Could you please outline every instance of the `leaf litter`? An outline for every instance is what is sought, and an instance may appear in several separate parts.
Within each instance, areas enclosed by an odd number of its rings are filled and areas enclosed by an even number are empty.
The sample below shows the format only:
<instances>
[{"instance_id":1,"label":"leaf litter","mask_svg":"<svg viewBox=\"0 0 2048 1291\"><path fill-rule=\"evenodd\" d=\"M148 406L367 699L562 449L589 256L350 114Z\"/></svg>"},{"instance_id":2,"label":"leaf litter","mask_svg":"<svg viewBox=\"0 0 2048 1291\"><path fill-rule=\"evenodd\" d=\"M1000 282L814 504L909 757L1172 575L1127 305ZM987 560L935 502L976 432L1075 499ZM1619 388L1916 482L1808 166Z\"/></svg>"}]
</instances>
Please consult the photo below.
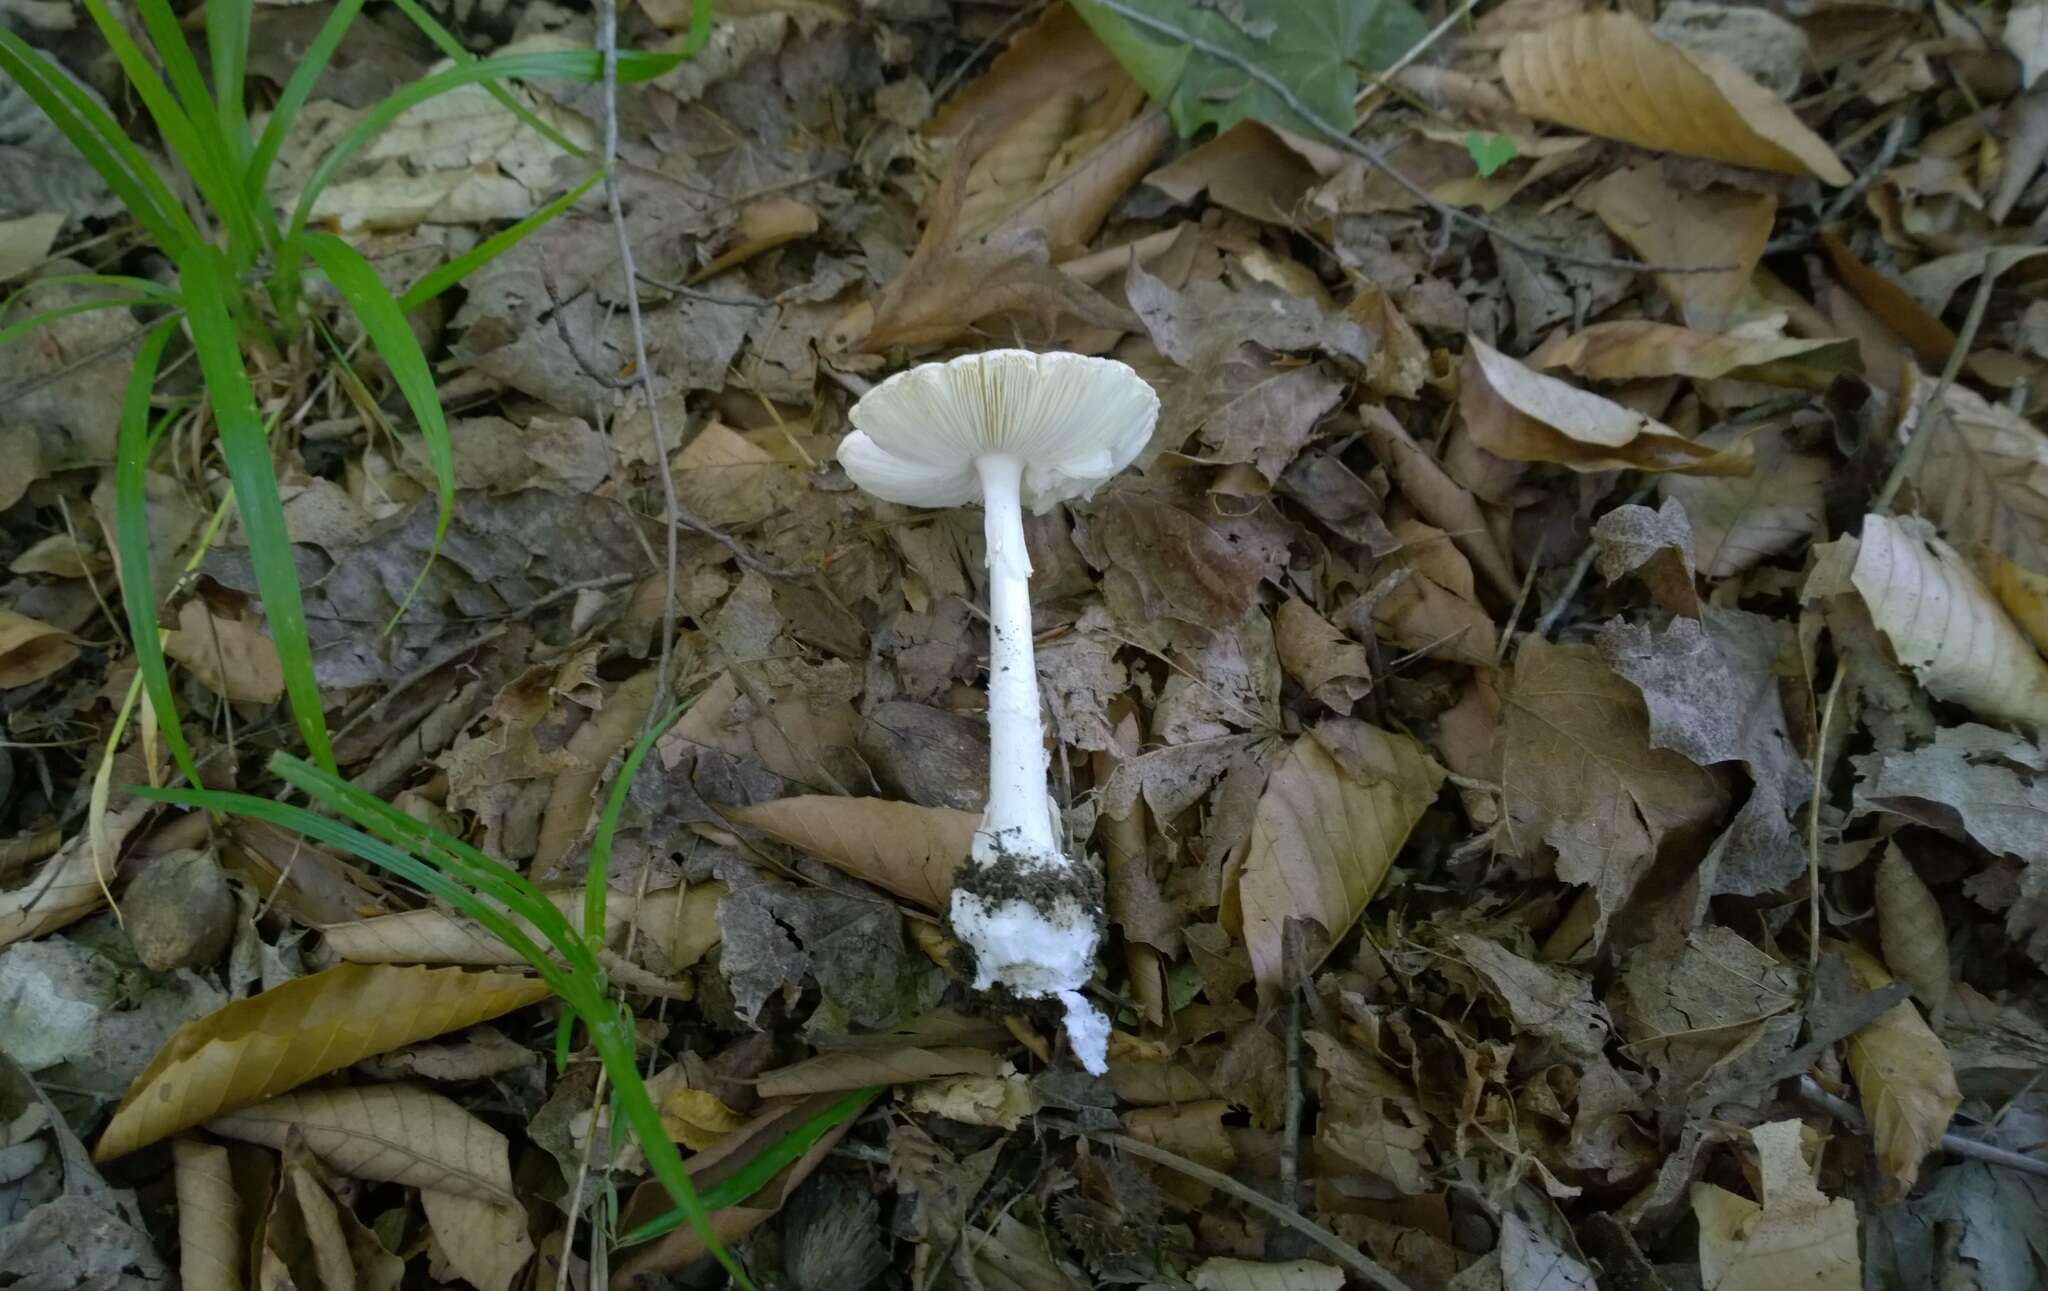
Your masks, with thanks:
<instances>
[{"instance_id":1,"label":"leaf litter","mask_svg":"<svg viewBox=\"0 0 2048 1291\"><path fill-rule=\"evenodd\" d=\"M1541 3L876 5L779 1L717 16L704 54L619 100L621 217L642 277L621 279L612 217L594 194L412 316L451 414L456 508L438 545L430 461L386 374L275 355L262 376L318 677L345 772L408 813L543 881L574 919L603 801L660 693L695 698L632 783L612 846L605 966L634 1007L657 1101L701 1188L746 1177L714 1222L759 1280L784 1286L1441 1287L2039 1285L2048 1275L2048 977L2048 404L2038 252L2048 8L1886 10L1851 34L1829 15L1679 1L1605 14ZM336 851L267 826L169 811L129 791L170 771L151 712L115 719L133 665L112 543L115 404L138 317L85 313L37 329L8 350L0 487L0 1265L25 1286L414 1286L633 1285L703 1264L694 1235L609 1247L665 1203L631 1147L614 1158L586 1047L539 982L490 933ZM881 504L852 488L833 456L859 393L918 359L1011 345L1120 358L1160 394L1160 424L1133 472L1026 525L1051 784L1071 847L1105 865L1108 927L1090 994L1112 1019L1108 1076L1080 1074L1049 1014L982 995L943 918L988 791L986 579L978 517ZM269 795L265 756L295 744L246 538L230 520L182 580L226 477L188 423L150 461L145 493L176 697L209 782ZM479 90L408 113L326 191L316 212L402 289L587 174ZM25 130L0 147L0 324L83 297L63 274L147 269L121 215L55 134ZM360 21L283 147L278 199L374 100L429 73L432 51ZM587 14L481 4L450 20L476 51L589 44ZM21 24L100 100L133 111L78 32L31 4ZM517 101L584 146L605 124L597 92L523 84ZM253 77L280 85L314 27L293 7L260 9ZM885 1095L755 1179L747 1168L853 1090ZM689 24L688 4L625 13L621 42L652 49ZM691 517L668 567L664 483Z\"/></svg>"}]
</instances>

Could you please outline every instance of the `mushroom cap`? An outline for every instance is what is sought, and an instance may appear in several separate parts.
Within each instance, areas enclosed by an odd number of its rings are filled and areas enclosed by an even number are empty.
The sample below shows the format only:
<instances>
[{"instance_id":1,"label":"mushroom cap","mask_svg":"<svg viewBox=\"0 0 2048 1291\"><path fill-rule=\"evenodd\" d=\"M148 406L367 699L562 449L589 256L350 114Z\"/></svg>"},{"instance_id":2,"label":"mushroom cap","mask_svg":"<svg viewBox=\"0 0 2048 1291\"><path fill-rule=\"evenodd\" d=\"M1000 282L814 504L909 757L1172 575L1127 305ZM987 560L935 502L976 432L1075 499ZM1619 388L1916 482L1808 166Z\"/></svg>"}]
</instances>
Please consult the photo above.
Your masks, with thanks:
<instances>
[{"instance_id":1,"label":"mushroom cap","mask_svg":"<svg viewBox=\"0 0 2048 1291\"><path fill-rule=\"evenodd\" d=\"M912 506L952 507L978 500L983 490L974 463L985 456L1008 455L1022 463L1022 504L1041 514L1060 501L1083 496L1130 464L1149 441L1158 414L1158 398L1146 381L1120 361L1068 353L999 349L917 366L883 381L858 400L849 414L855 428L839 445L838 460L858 486L884 500Z\"/></svg>"}]
</instances>

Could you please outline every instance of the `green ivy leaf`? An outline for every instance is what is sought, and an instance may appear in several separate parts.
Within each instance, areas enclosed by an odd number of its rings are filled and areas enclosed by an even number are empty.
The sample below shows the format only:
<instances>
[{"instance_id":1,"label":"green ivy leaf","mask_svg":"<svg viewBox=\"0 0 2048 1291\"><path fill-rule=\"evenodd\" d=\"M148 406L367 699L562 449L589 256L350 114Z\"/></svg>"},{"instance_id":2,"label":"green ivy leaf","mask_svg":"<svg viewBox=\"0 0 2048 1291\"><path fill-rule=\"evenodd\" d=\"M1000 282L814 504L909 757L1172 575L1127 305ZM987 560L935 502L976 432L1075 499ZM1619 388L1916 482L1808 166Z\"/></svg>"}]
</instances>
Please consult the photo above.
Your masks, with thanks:
<instances>
[{"instance_id":1,"label":"green ivy leaf","mask_svg":"<svg viewBox=\"0 0 2048 1291\"><path fill-rule=\"evenodd\" d=\"M1237 63L1251 64L1285 84L1322 126L1350 132L1360 75L1388 67L1423 37L1427 25L1409 0L1115 0L1118 4L1232 56L1224 58L1195 47L1193 43L1124 16L1096 0L1072 0L1079 12L1133 78L1156 100L1165 104L1179 133L1185 138L1212 124L1221 132L1247 117L1278 127L1312 135L1319 130Z\"/></svg>"},{"instance_id":2,"label":"green ivy leaf","mask_svg":"<svg viewBox=\"0 0 2048 1291\"><path fill-rule=\"evenodd\" d=\"M1465 147L1474 162L1480 177L1487 178L1520 154L1513 139L1507 135L1468 131L1464 138Z\"/></svg>"}]
</instances>

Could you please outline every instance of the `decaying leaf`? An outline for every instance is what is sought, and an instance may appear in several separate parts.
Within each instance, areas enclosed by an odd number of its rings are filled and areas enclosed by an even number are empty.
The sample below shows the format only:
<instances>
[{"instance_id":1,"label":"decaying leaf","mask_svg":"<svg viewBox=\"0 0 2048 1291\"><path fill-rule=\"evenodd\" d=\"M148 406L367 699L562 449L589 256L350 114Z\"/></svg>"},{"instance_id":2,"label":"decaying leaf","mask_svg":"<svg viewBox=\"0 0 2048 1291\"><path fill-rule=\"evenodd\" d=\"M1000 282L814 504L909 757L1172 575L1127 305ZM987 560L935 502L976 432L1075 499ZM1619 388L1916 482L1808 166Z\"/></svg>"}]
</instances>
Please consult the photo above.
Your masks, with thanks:
<instances>
[{"instance_id":1,"label":"decaying leaf","mask_svg":"<svg viewBox=\"0 0 2048 1291\"><path fill-rule=\"evenodd\" d=\"M1878 864L1874 887L1884 965L1895 975L1909 984L1930 1018L1938 1022L1949 995L1951 970L1946 925L1934 896L1893 840L1888 842Z\"/></svg>"},{"instance_id":2,"label":"decaying leaf","mask_svg":"<svg viewBox=\"0 0 2048 1291\"><path fill-rule=\"evenodd\" d=\"M547 998L550 990L540 979L504 973L346 964L283 984L254 997L233 1001L213 1014L182 1027L133 1084L95 1147L96 1160L111 1160L187 1128L265 1100L360 1059L488 1019Z\"/></svg>"},{"instance_id":3,"label":"decaying leaf","mask_svg":"<svg viewBox=\"0 0 2048 1291\"><path fill-rule=\"evenodd\" d=\"M178 1216L178 1229L181 1284L192 1291L233 1291L241 1286L244 1252L240 1229L240 1202L230 1170L227 1149L182 1136L173 1143Z\"/></svg>"},{"instance_id":4,"label":"decaying leaf","mask_svg":"<svg viewBox=\"0 0 2048 1291\"><path fill-rule=\"evenodd\" d=\"M1520 110L1589 133L1643 146L1794 175L1812 175L1837 186L1853 178L1830 147L1809 129L1780 98L1719 55L1688 50L1660 39L1632 14L1605 12L1562 18L1513 38L1501 54L1501 73Z\"/></svg>"},{"instance_id":5,"label":"decaying leaf","mask_svg":"<svg viewBox=\"0 0 2048 1291\"><path fill-rule=\"evenodd\" d=\"M1310 970L1365 909L1416 822L1435 797L1446 773L1412 740L1357 721L1332 720L1296 740L1268 782L1254 817L1250 845L1238 869L1237 894L1254 972L1262 996L1276 999L1293 979L1285 951L1285 926L1292 919L1317 926L1323 939L1304 952Z\"/></svg>"},{"instance_id":6,"label":"decaying leaf","mask_svg":"<svg viewBox=\"0 0 2048 1291\"><path fill-rule=\"evenodd\" d=\"M1353 705L1372 688L1369 657L1365 647L1341 634L1310 606L1295 598L1282 603L1274 618L1275 645L1281 665L1312 697L1341 716L1348 715Z\"/></svg>"},{"instance_id":7,"label":"decaying leaf","mask_svg":"<svg viewBox=\"0 0 2048 1291\"><path fill-rule=\"evenodd\" d=\"M1466 427L1478 445L1495 455L1513 461L1553 462L1580 471L1628 469L1742 476L1751 469L1751 455L1745 440L1718 451L1687 438L1648 416L1529 368L1472 336L1461 373L1460 408Z\"/></svg>"},{"instance_id":8,"label":"decaying leaf","mask_svg":"<svg viewBox=\"0 0 2048 1291\"><path fill-rule=\"evenodd\" d=\"M209 688L233 701L273 704L284 694L284 673L274 644L256 623L246 619L228 618L211 612L203 602L194 598L179 606L178 627L167 634L163 644L165 654L183 664Z\"/></svg>"},{"instance_id":9,"label":"decaying leaf","mask_svg":"<svg viewBox=\"0 0 2048 1291\"><path fill-rule=\"evenodd\" d=\"M1850 579L1899 659L1933 696L1963 704L1987 719L2023 722L2038 728L2048 724L2048 665L2014 626L1968 563L1923 521L1874 515L1866 516Z\"/></svg>"},{"instance_id":10,"label":"decaying leaf","mask_svg":"<svg viewBox=\"0 0 2048 1291\"><path fill-rule=\"evenodd\" d=\"M1801 1148L1802 1124L1791 1119L1759 1126L1749 1131L1759 1157L1759 1201L1752 1201L1713 1184L1697 1183L1692 1188L1692 1206L1700 1228L1700 1284L1711 1291L1770 1291L1791 1286L1827 1291L1859 1291L1862 1285L1856 1206L1848 1197L1830 1200L1815 1187Z\"/></svg>"},{"instance_id":11,"label":"decaying leaf","mask_svg":"<svg viewBox=\"0 0 2048 1291\"><path fill-rule=\"evenodd\" d=\"M1979 544L2036 573L2048 572L2048 436L2021 416L1958 385L1950 385L1940 408L1924 408L1919 415L1938 419L1928 428L1912 482L1924 512L1959 549ZM1902 394L1902 401L1916 400L1925 381L1915 375Z\"/></svg>"},{"instance_id":12,"label":"decaying leaf","mask_svg":"<svg viewBox=\"0 0 2048 1291\"><path fill-rule=\"evenodd\" d=\"M1918 1177L1923 1160L1934 1150L1962 1099L1946 1048L1910 1001L1897 1005L1855 1033L1847 1043L1847 1061L1875 1139L1879 1163L1887 1178L1886 1195L1893 1200L1908 1194ZM1847 959L1859 985L1871 990L1893 980L1881 962L1858 947L1842 942L1833 947Z\"/></svg>"},{"instance_id":13,"label":"decaying leaf","mask_svg":"<svg viewBox=\"0 0 2048 1291\"><path fill-rule=\"evenodd\" d=\"M53 626L0 607L0 689L17 688L45 678L63 669L79 656L79 646L66 634Z\"/></svg>"},{"instance_id":14,"label":"decaying leaf","mask_svg":"<svg viewBox=\"0 0 2048 1291\"><path fill-rule=\"evenodd\" d=\"M1768 431L1749 439L1755 450L1755 469L1745 476L1713 477L1667 474L1659 477L1658 488L1664 497L1679 501L1689 519L1698 574L1709 579L1722 579L1747 571L1766 559L1796 549L1820 529L1824 504L1824 484L1832 468L1824 458L1788 451L1781 436ZM1739 432L1726 429L1704 433L1698 442L1719 452L1732 446Z\"/></svg>"},{"instance_id":15,"label":"decaying leaf","mask_svg":"<svg viewBox=\"0 0 2048 1291\"><path fill-rule=\"evenodd\" d=\"M1711 333L1723 330L1736 310L1771 235L1778 203L1771 193L1742 191L1724 186L1697 192L1672 183L1656 165L1619 169L1586 186L1573 200L1594 214L1644 260L1661 266L1728 265L1718 272L1669 272L1658 275L1659 288L1676 303L1688 327Z\"/></svg>"},{"instance_id":16,"label":"decaying leaf","mask_svg":"<svg viewBox=\"0 0 2048 1291\"><path fill-rule=\"evenodd\" d=\"M1710 773L1679 753L1651 747L1649 717L1639 693L1586 646L1553 646L1532 637L1520 646L1497 737L1508 846L1527 859L1537 859L1545 845L1556 850L1556 873L1563 881L1591 886L1598 905L1595 945L1661 847L1672 837L1692 834L1718 818L1727 798Z\"/></svg>"},{"instance_id":17,"label":"decaying leaf","mask_svg":"<svg viewBox=\"0 0 2048 1291\"><path fill-rule=\"evenodd\" d=\"M1651 321L1632 320L1596 324L1545 344L1529 357L1529 366L1541 369L1564 369L1581 378L1600 381L1625 381L1679 375L1696 380L1734 379L1823 391L1837 376L1861 371L1860 355L1854 341L1710 333Z\"/></svg>"},{"instance_id":18,"label":"decaying leaf","mask_svg":"<svg viewBox=\"0 0 2048 1291\"><path fill-rule=\"evenodd\" d=\"M514 1198L506 1138L449 1098L412 1085L377 1085L324 1089L288 1094L208 1120L205 1127L214 1134L261 1143L281 1151L295 1135L325 1166L339 1174L443 1191L487 1201L508 1202Z\"/></svg>"},{"instance_id":19,"label":"decaying leaf","mask_svg":"<svg viewBox=\"0 0 2048 1291\"><path fill-rule=\"evenodd\" d=\"M436 1247L454 1276L482 1291L510 1291L535 1250L527 1231L528 1220L524 1207L516 1202L493 1202L430 1188L421 1191L421 1200Z\"/></svg>"},{"instance_id":20,"label":"decaying leaf","mask_svg":"<svg viewBox=\"0 0 2048 1291\"><path fill-rule=\"evenodd\" d=\"M980 820L979 813L873 799L799 796L727 810L731 819L760 830L788 845L929 910L945 910L958 866L965 861Z\"/></svg>"}]
</instances>

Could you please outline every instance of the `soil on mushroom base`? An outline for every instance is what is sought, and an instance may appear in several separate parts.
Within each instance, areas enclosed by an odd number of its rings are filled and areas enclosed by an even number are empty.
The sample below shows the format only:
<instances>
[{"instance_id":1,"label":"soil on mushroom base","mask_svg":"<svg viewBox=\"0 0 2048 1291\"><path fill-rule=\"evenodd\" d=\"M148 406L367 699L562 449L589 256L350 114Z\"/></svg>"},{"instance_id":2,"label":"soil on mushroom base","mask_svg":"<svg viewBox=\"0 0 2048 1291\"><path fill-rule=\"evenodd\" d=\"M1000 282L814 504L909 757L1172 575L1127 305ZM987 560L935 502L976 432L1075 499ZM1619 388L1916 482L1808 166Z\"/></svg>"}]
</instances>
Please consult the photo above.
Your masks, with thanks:
<instances>
[{"instance_id":1,"label":"soil on mushroom base","mask_svg":"<svg viewBox=\"0 0 2048 1291\"><path fill-rule=\"evenodd\" d=\"M1100 924L1105 900L1104 880L1099 866L1089 857L1070 858L1066 866L1050 867L1041 859L1011 851L998 838L993 858L985 862L971 861L960 870L955 886L993 905L1014 900L1023 902L1047 918L1053 917L1061 900L1079 901L1082 909L1095 912Z\"/></svg>"}]
</instances>

